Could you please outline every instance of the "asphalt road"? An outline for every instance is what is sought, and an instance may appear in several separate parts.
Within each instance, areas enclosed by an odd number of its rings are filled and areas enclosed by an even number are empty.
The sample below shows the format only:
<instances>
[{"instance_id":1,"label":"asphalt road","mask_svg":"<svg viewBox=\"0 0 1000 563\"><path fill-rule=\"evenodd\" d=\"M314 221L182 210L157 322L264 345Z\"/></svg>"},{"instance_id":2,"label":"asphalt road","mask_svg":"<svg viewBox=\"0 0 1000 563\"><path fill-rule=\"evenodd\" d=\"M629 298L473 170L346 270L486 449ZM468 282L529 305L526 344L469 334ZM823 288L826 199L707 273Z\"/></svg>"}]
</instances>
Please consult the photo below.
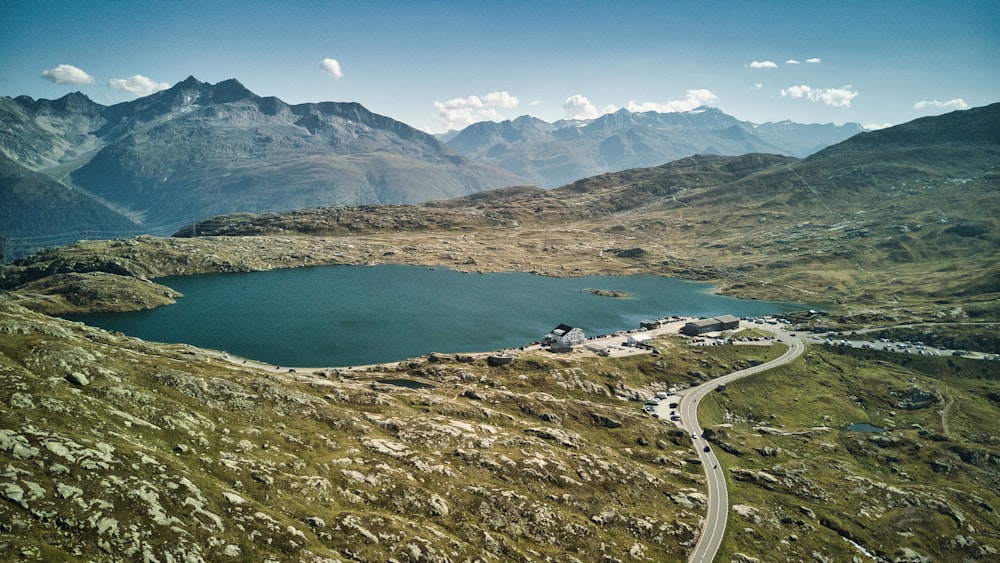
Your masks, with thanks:
<instances>
[{"instance_id":1,"label":"asphalt road","mask_svg":"<svg viewBox=\"0 0 1000 563\"><path fill-rule=\"evenodd\" d=\"M720 465L715 453L711 448L707 452L703 449L710 444L702 438L702 428L698 425L697 410L701 399L721 385L789 363L801 355L805 347L803 341L773 327L753 325L753 328L763 329L773 332L778 340L788 345L788 349L782 356L766 363L723 376L684 391L679 404L680 426L692 436L693 445L705 470L708 500L707 512L702 534L689 558L689 562L708 563L713 561L724 537L728 514L728 490L724 470ZM662 418L667 413L658 413Z\"/></svg>"}]
</instances>

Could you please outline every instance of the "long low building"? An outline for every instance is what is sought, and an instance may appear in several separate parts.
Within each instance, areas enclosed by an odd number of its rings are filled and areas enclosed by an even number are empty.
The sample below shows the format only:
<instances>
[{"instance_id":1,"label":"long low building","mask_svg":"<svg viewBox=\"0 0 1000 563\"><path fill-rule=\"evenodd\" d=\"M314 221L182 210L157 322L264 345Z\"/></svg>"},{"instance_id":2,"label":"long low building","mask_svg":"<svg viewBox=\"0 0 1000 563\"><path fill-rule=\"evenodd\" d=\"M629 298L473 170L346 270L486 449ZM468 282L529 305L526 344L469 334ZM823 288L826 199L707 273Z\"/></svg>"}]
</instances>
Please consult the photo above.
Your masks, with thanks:
<instances>
[{"instance_id":1,"label":"long low building","mask_svg":"<svg viewBox=\"0 0 1000 563\"><path fill-rule=\"evenodd\" d=\"M717 317L698 320L686 323L684 327L681 329L681 333L690 336L697 336L705 333L736 329L739 327L740 318L730 315L724 315Z\"/></svg>"}]
</instances>

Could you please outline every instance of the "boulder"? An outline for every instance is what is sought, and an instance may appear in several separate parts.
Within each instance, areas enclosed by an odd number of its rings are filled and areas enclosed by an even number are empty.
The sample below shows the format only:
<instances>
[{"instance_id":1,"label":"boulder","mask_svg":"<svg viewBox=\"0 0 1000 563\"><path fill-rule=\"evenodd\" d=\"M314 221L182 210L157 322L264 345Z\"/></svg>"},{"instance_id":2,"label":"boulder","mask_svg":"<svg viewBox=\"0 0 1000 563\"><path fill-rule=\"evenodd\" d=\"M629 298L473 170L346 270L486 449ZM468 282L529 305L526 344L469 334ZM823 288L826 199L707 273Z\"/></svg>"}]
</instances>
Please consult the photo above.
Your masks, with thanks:
<instances>
[{"instance_id":1,"label":"boulder","mask_svg":"<svg viewBox=\"0 0 1000 563\"><path fill-rule=\"evenodd\" d=\"M620 427L622 423L618 421L597 413L592 413L591 416L593 422L603 427L611 429Z\"/></svg>"},{"instance_id":2,"label":"boulder","mask_svg":"<svg viewBox=\"0 0 1000 563\"><path fill-rule=\"evenodd\" d=\"M89 384L89 379L83 374L79 372L72 372L66 376L66 380L71 383L78 386L85 386Z\"/></svg>"}]
</instances>

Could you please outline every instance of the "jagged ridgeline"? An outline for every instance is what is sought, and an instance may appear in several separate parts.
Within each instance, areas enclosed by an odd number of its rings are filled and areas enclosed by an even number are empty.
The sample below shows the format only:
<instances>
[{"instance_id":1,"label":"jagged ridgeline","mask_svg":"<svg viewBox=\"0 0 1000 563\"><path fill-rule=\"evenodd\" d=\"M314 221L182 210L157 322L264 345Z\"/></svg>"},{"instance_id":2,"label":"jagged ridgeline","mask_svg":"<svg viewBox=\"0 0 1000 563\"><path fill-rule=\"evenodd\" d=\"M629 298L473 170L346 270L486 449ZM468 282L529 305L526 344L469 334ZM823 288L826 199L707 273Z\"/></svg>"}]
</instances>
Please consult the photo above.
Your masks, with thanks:
<instances>
[{"instance_id":1,"label":"jagged ridgeline","mask_svg":"<svg viewBox=\"0 0 1000 563\"><path fill-rule=\"evenodd\" d=\"M618 111L595 119L548 123L530 116L523 116L511 121L474 123L461 131L443 137L452 150L481 162L494 164L526 178L536 185L553 188L590 176L640 167L650 167L698 154L739 155L750 153L767 153L803 157L864 131L860 124L801 124L788 121L758 124L742 121L711 107L701 107L688 111L671 113Z\"/></svg>"},{"instance_id":2,"label":"jagged ridgeline","mask_svg":"<svg viewBox=\"0 0 1000 563\"><path fill-rule=\"evenodd\" d=\"M1 191L5 234L20 239L51 237L65 232L77 238L97 238L86 231L108 233L104 238L142 233L167 234L194 220L230 212L280 211L318 206L422 202L523 183L516 175L460 157L432 136L390 118L373 114L357 103L318 103L289 105L274 97L260 98L232 79L212 86L191 77L167 90L106 108L77 93L55 101L0 97L0 151L6 156ZM61 218L57 227L36 218L47 215ZM47 182L30 172L39 172L53 179Z\"/></svg>"},{"instance_id":3,"label":"jagged ridgeline","mask_svg":"<svg viewBox=\"0 0 1000 563\"><path fill-rule=\"evenodd\" d=\"M275 368L188 346L151 343L42 314L161 307L179 296L150 277L333 264L403 263L477 271L529 271L553 275L668 274L713 281L731 294L830 304L830 312L800 314L801 330L858 331L873 327L892 340L923 340L997 351L1000 104L861 135L802 159L782 155L693 156L659 166L593 176L553 190L509 188L417 205L326 207L276 214L240 213L202 221L179 236L84 242L47 251L0 270L0 560L497 561L685 560L699 536L705 513L704 473L686 432L643 413L640 405L657 391L691 385L775 358L783 351L776 345L693 346L676 336L657 338L658 354L623 358L526 353L501 366L489 366L489 354L433 355L366 369L318 370ZM705 433L729 479L731 509L720 561L850 561L863 548L880 560L995 560L998 550L1000 361L816 345L794 363L726 386L703 401ZM138 156L139 138L84 150L38 127L34 145L50 147L33 167L73 160L81 171L108 147ZM63 121L62 131L109 131L131 119L154 138L159 111L139 103L122 119L72 96L61 101L92 108L101 124ZM219 91L216 112L242 108L241 89L232 84ZM181 97L160 99L186 118L206 109ZM874 436L848 430L857 422L889 431ZM388 322L386 346L400 327Z\"/></svg>"},{"instance_id":4,"label":"jagged ridgeline","mask_svg":"<svg viewBox=\"0 0 1000 563\"><path fill-rule=\"evenodd\" d=\"M210 85L191 77L166 90L129 102L105 107L76 92L57 100L0 97L0 155L5 156L0 186L0 229L16 255L81 239L117 238L141 234L167 235L187 224L216 215L237 212L274 212L330 205L407 204L451 198L500 187L532 184L551 188L600 173L656 165L696 154L740 155L750 151L803 156L862 131L860 125L774 123L756 124L740 121L711 107L673 114L618 112L594 120L548 123L527 116L503 123L479 123L439 139L353 103L327 102L289 105L274 97L259 97L233 79Z\"/></svg>"}]
</instances>

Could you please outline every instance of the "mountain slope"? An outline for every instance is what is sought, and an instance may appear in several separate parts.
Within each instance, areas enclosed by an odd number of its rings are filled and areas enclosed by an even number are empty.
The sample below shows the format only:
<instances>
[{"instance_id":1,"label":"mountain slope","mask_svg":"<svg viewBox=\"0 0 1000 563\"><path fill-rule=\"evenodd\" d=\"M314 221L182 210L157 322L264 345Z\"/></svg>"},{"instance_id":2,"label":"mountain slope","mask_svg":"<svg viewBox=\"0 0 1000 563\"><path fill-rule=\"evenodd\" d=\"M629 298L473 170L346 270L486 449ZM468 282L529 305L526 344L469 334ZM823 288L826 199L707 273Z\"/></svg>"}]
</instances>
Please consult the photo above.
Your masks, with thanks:
<instances>
[{"instance_id":1,"label":"mountain slope","mask_svg":"<svg viewBox=\"0 0 1000 563\"><path fill-rule=\"evenodd\" d=\"M825 311L790 315L798 331L859 331L858 338L935 341L995 353L999 347L1000 145L993 134L999 106L989 106L866 135L803 160L776 155L694 156L663 165L588 178L557 189L509 188L419 205L319 208L278 214L219 217L182 237L82 242L0 270L0 464L0 558L119 560L546 560L684 560L704 520L704 485L689 435L641 412L639 402L657 390L694 385L781 354L774 344L702 346L671 336L654 341L659 354L606 359L588 350L559 355L526 350L508 366L491 367L482 355L429 355L389 365L337 370L275 368L188 346L154 344L30 311L156 306L178 296L147 277L330 264L412 263L474 271L521 270L555 275L668 274L717 281L727 293L798 301ZM723 560L850 561L860 546L880 560L996 560L998 526L1000 361L811 344L799 361L715 391L702 403L705 429L697 444L711 444L730 479L731 512ZM882 433L855 433L847 427L861 421L887 429Z\"/></svg>"},{"instance_id":2,"label":"mountain slope","mask_svg":"<svg viewBox=\"0 0 1000 563\"><path fill-rule=\"evenodd\" d=\"M29 170L0 154L0 236L7 237L6 258L16 257L41 248L71 243L82 238L109 238L131 236L141 232L140 226L79 190L68 188L45 175Z\"/></svg>"},{"instance_id":3,"label":"mountain slope","mask_svg":"<svg viewBox=\"0 0 1000 563\"><path fill-rule=\"evenodd\" d=\"M476 123L448 138L447 145L460 154L499 166L549 188L605 172L657 165L697 154L735 155L766 152L801 157L862 131L859 124L833 125L805 125L788 122L756 125L740 121L714 108L702 107L690 111L670 113L617 111L586 122L566 122L551 124L525 115L512 121Z\"/></svg>"},{"instance_id":4,"label":"mountain slope","mask_svg":"<svg viewBox=\"0 0 1000 563\"><path fill-rule=\"evenodd\" d=\"M101 106L76 93L57 100L4 99L0 105L3 128L0 132L0 150L13 161L81 188L139 220L150 233L219 213L277 211L323 205L391 203L413 203L462 195L524 182L508 172L459 157L435 138L389 118L371 113L357 103L286 104L276 98L260 98L232 79L213 85L190 78L165 91L109 107Z\"/></svg>"},{"instance_id":5,"label":"mountain slope","mask_svg":"<svg viewBox=\"0 0 1000 563\"><path fill-rule=\"evenodd\" d=\"M495 234L494 252L469 244L462 254L428 242L432 257L390 247L379 251L404 262L435 264L433 256L454 267L490 270L518 269L561 275L568 273L652 273L718 281L735 294L812 302L846 302L893 308L904 302L962 303L977 315L993 315L1000 271L996 257L1000 251L1000 145L992 133L1000 104L861 135L806 159L756 154L734 157L707 155L686 158L661 166L598 175L552 190L506 190L411 207L336 210L318 209L282 216L219 218L197 228L198 234L264 234L294 231L335 235L403 231L433 239L433 232L457 227Z\"/></svg>"}]
</instances>

